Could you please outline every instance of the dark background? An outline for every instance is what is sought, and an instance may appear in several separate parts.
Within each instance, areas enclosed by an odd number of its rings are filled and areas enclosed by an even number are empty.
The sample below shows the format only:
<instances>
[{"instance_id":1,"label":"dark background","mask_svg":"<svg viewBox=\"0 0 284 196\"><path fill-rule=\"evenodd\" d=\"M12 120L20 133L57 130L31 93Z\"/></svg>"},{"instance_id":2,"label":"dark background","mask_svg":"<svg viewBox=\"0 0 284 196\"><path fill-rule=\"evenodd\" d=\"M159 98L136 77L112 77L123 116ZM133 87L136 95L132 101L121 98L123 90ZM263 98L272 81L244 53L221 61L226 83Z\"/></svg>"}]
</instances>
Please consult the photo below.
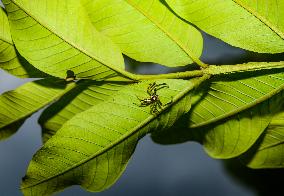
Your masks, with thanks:
<instances>
[{"instance_id":1,"label":"dark background","mask_svg":"<svg viewBox=\"0 0 284 196\"><path fill-rule=\"evenodd\" d=\"M269 172L262 170L253 171L228 162L225 163L221 161L212 159L205 153L201 145L191 142L175 145L164 146L153 143L148 135L140 141L132 158L125 172L115 185L108 190L101 193L95 193L99 196L175 196L241 196L268 195L272 189L281 188L280 183L284 179L283 170L270 170ZM0 142L0 196L13 196L22 195L19 189L21 179L25 174L28 164L33 155L41 145L41 130L36 121L42 111L40 111L27 120L17 133L7 140ZM284 55L260 55L232 47L216 39L204 34L205 39L204 50L202 60L211 64L232 64L253 61L284 60ZM10 90L30 80L31 79L18 79L0 70L0 93ZM165 73L169 71L174 71L158 65L152 65L149 70L149 64L145 64L139 67L128 66L128 70L140 73ZM57 194L59 196L84 196L96 194L86 192L79 187L75 186L67 189L61 193Z\"/></svg>"}]
</instances>

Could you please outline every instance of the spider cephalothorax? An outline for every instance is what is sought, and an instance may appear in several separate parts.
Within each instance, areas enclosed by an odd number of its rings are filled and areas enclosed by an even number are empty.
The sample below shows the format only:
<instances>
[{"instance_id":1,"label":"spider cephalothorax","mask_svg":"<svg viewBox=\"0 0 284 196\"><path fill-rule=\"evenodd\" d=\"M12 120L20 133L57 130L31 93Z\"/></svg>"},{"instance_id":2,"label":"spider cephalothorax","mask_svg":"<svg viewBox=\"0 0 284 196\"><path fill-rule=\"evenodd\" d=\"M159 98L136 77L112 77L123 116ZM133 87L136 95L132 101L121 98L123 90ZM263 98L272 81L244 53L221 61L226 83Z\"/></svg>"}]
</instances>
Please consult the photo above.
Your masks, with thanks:
<instances>
[{"instance_id":1,"label":"spider cephalothorax","mask_svg":"<svg viewBox=\"0 0 284 196\"><path fill-rule=\"evenodd\" d=\"M163 88L168 88L169 86L165 83L160 84L156 84L156 82L149 84L148 89L147 87L147 92L150 97L148 98L142 99L138 97L137 97L140 101L140 107L145 107L150 106L150 110L151 114L159 113L159 109L161 109L163 105L159 98L159 94L158 96L157 91Z\"/></svg>"}]
</instances>

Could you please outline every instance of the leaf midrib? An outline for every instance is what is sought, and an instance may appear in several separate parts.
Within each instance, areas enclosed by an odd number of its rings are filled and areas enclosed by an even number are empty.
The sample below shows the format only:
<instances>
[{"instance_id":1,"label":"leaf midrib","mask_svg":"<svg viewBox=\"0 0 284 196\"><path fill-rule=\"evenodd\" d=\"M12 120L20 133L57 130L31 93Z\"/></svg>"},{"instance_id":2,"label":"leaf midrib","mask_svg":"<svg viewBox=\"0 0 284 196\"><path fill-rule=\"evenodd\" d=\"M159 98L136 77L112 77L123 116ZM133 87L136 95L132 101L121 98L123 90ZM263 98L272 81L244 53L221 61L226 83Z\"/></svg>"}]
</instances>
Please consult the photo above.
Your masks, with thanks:
<instances>
[{"instance_id":1,"label":"leaf midrib","mask_svg":"<svg viewBox=\"0 0 284 196\"><path fill-rule=\"evenodd\" d=\"M284 141L278 141L280 142L275 142L275 143L264 146L257 151L261 151L276 147L280 145L283 145L284 143Z\"/></svg>"},{"instance_id":2,"label":"leaf midrib","mask_svg":"<svg viewBox=\"0 0 284 196\"><path fill-rule=\"evenodd\" d=\"M248 6L243 3L239 0L231 0L234 2L238 5L245 9L248 12L254 16L261 21L264 25L268 27L280 37L283 39L284 39L284 32L283 32L274 25L268 20L264 17L259 14L258 13L258 12L252 9Z\"/></svg>"},{"instance_id":3,"label":"leaf midrib","mask_svg":"<svg viewBox=\"0 0 284 196\"><path fill-rule=\"evenodd\" d=\"M98 151L94 154L71 167L55 175L51 176L36 183L25 187L21 187L22 190L25 189L37 186L38 185L46 182L59 176L72 170L97 157L110 150L119 144L132 136L138 132L152 121L154 120L170 107L171 107L175 104L181 99L191 90L195 87L191 84L179 93L174 97L171 104L169 104L163 108L161 112L157 115L151 115L143 121L138 125L134 127L131 131L124 135L118 140L112 143L106 147ZM110 101L105 101L108 102Z\"/></svg>"},{"instance_id":4,"label":"leaf midrib","mask_svg":"<svg viewBox=\"0 0 284 196\"><path fill-rule=\"evenodd\" d=\"M170 32L166 31L163 27L163 26L158 23L149 15L143 10L139 8L139 7L132 3L127 0L126 1L127 3L135 9L137 10L148 19L163 32L175 43L177 43L178 46L194 61L192 62L195 62L200 65L205 65L201 60L194 55L191 51L186 49L183 45L184 44L180 44L179 41L174 38L175 37L171 35ZM198 31L197 28L196 30Z\"/></svg>"},{"instance_id":5,"label":"leaf midrib","mask_svg":"<svg viewBox=\"0 0 284 196\"><path fill-rule=\"evenodd\" d=\"M115 66L112 66L108 65L101 60L101 59L93 55L92 56L85 51L84 49L77 46L75 46L77 45L68 39L66 39L65 40L64 36L59 35L56 30L56 28L54 32L53 29L49 27L44 23L40 22L35 16L30 13L24 8L17 3L16 4L15 0L10 0L15 4L29 16L44 28L46 29L56 36L62 40L67 44L70 45L76 49L92 59L93 60L97 61L102 64L116 72L118 72L122 74L123 75L128 75L124 70L115 68ZM68 43L67 41L68 40Z\"/></svg>"},{"instance_id":6,"label":"leaf midrib","mask_svg":"<svg viewBox=\"0 0 284 196\"><path fill-rule=\"evenodd\" d=\"M207 121L203 121L202 123L197 124L189 125L189 128L196 128L204 126L209 124L214 123L225 118L227 118L239 113L256 105L270 98L280 92L284 89L284 85L283 83L280 87L273 90L269 93L254 101L250 102L250 103L238 108L231 111L223 115L218 116L217 118L213 118Z\"/></svg>"},{"instance_id":7,"label":"leaf midrib","mask_svg":"<svg viewBox=\"0 0 284 196\"><path fill-rule=\"evenodd\" d=\"M13 46L15 45L11 42L9 41L11 40L8 40L5 38L1 36L0 39L2 41L12 46Z\"/></svg>"}]
</instances>

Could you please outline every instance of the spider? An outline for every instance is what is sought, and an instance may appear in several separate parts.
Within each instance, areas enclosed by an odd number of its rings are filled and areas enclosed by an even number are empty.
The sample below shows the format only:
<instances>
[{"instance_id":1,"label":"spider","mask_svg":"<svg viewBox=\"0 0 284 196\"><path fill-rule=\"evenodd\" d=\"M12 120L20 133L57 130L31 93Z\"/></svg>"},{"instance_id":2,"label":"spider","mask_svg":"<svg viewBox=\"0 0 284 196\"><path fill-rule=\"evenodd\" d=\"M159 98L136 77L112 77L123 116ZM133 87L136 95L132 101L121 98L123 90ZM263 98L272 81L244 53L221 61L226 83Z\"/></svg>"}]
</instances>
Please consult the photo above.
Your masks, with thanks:
<instances>
[{"instance_id":1,"label":"spider","mask_svg":"<svg viewBox=\"0 0 284 196\"><path fill-rule=\"evenodd\" d=\"M147 92L150 97L148 98L142 99L138 97L136 97L140 100L140 104L139 107L145 107L150 106L150 113L153 114L159 113L159 109L161 109L163 105L159 98L159 94L158 96L157 91L163 88L169 88L169 86L165 83L160 84L156 84L156 82L149 84L148 89L147 87Z\"/></svg>"}]
</instances>

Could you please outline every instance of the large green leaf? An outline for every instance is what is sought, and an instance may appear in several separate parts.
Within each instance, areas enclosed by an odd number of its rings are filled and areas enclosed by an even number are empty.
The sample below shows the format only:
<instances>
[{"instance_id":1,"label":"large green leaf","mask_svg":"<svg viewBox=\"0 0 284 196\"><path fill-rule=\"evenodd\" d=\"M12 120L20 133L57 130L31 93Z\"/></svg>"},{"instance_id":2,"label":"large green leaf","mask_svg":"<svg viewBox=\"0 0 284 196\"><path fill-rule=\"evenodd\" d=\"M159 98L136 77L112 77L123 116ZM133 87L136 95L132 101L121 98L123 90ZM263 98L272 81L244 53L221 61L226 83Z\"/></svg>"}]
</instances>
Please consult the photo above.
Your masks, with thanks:
<instances>
[{"instance_id":1,"label":"large green leaf","mask_svg":"<svg viewBox=\"0 0 284 196\"><path fill-rule=\"evenodd\" d=\"M26 118L32 114L56 99L63 95L75 86L75 83L69 83L67 86L66 82L52 79L44 79L33 82L30 82L25 84L14 90L3 93L0 97L0 131L1 139L5 139L12 134L19 128Z\"/></svg>"},{"instance_id":2,"label":"large green leaf","mask_svg":"<svg viewBox=\"0 0 284 196\"><path fill-rule=\"evenodd\" d=\"M203 40L200 32L194 27L181 20L166 7L161 1L155 0L145 0L141 1L137 0L84 0L85 6L94 25L98 30L109 37L120 47L124 54L139 61L148 62L153 62L168 66L181 66L189 64L193 61L200 62L199 58L202 52L203 44Z\"/></svg>"},{"instance_id":3,"label":"large green leaf","mask_svg":"<svg viewBox=\"0 0 284 196\"><path fill-rule=\"evenodd\" d=\"M100 191L108 187L114 183L124 169L133 151L138 140L146 134L155 130L162 130L171 126L179 117L190 109L190 97L187 92L194 87L194 81L174 80L156 80L157 84L166 82L170 88L164 88L158 91L161 100L165 107L160 115L151 115L149 107L139 107L139 101L136 96L145 98L150 96L145 92L151 81L142 82L138 84L130 85L120 91L119 94L101 104L96 105L90 109L75 116L64 124L60 130L50 139L46 143L35 155L30 164L22 185L22 190L25 195L47 195L71 185L78 184L90 191ZM170 102L172 103L166 106Z\"/></svg>"},{"instance_id":4,"label":"large green leaf","mask_svg":"<svg viewBox=\"0 0 284 196\"><path fill-rule=\"evenodd\" d=\"M166 0L170 7L179 15L183 18L199 27L199 28L212 35L232 45L253 51L267 53L277 53L284 52L284 2L275 0L262 1L262 0L214 0Z\"/></svg>"},{"instance_id":5,"label":"large green leaf","mask_svg":"<svg viewBox=\"0 0 284 196\"><path fill-rule=\"evenodd\" d=\"M245 152L254 144L270 123L273 116L279 110L279 106L282 102L284 97L284 93L281 93L276 95L272 98L248 110L234 116L225 121L221 121L215 125L210 125L193 131L197 137L196 139L204 146L206 151L211 157L215 158L219 158L223 159L236 157Z\"/></svg>"},{"instance_id":6,"label":"large green leaf","mask_svg":"<svg viewBox=\"0 0 284 196\"><path fill-rule=\"evenodd\" d=\"M270 123L273 115L279 111L279 106L282 102L284 94L282 93L276 95L272 98L257 105L252 108L248 109L229 118L227 118L200 128L191 129L185 126L187 118L184 118L177 122L177 127L174 127L161 133L155 131L152 135L152 138L155 142L163 144L171 144L185 142L190 140L197 141L203 145L206 151L211 157L225 159L236 157L244 153L254 144Z\"/></svg>"},{"instance_id":7,"label":"large green leaf","mask_svg":"<svg viewBox=\"0 0 284 196\"><path fill-rule=\"evenodd\" d=\"M103 82L85 81L81 81L77 83L77 87L73 89L58 100L46 109L45 109L39 119L39 123L42 128L43 141L46 142L49 138L55 134L58 129L60 129L63 124L74 116L90 108L95 105L98 105L110 98L119 90L124 87L128 83Z\"/></svg>"},{"instance_id":8,"label":"large green leaf","mask_svg":"<svg viewBox=\"0 0 284 196\"><path fill-rule=\"evenodd\" d=\"M193 101L194 105L188 118L189 122L189 127L194 128L203 126L221 120L238 113L259 103L271 97L279 92L283 90L284 84L284 73L280 73L263 75L258 76L257 73L254 72L247 75L247 77L245 73L243 74L245 78L240 78L239 75L235 76L221 76L214 81L210 82L207 86L208 87L204 86L203 90L193 96Z\"/></svg>"},{"instance_id":9,"label":"large green leaf","mask_svg":"<svg viewBox=\"0 0 284 196\"><path fill-rule=\"evenodd\" d=\"M269 107L278 107L277 103L281 102L281 94L276 97L274 101L269 100L270 106L264 101L272 97L276 94L283 90L284 80L284 74L280 73L257 76L254 71L243 78L238 75L234 76L221 76L205 85L192 96L192 108L190 112L182 118L175 129L168 130L163 133L156 132L151 136L155 142L166 144L171 144L185 142L191 140L197 140L204 145L210 155L216 158L229 158L237 156L243 153L254 144L256 140L265 129L269 123L274 110ZM256 105L263 102L261 106ZM250 110L245 110L250 108Z\"/></svg>"},{"instance_id":10,"label":"large green leaf","mask_svg":"<svg viewBox=\"0 0 284 196\"><path fill-rule=\"evenodd\" d=\"M124 63L122 55L118 47L110 40L95 29L91 23L80 1L74 0L18 0L4 0L3 2L5 5L10 23L13 40L20 54L28 60L34 66L44 72L57 77L65 78L67 70L72 70L78 78L87 78L100 79L117 75L115 71L123 72L124 67Z\"/></svg>"},{"instance_id":11,"label":"large green leaf","mask_svg":"<svg viewBox=\"0 0 284 196\"><path fill-rule=\"evenodd\" d=\"M18 55L16 51L13 43L11 37L9 24L7 16L3 8L0 8L0 19L1 23L0 32L0 68L1 68L14 75L20 77L42 77L45 75L44 74L37 70L28 63L19 55Z\"/></svg>"},{"instance_id":12,"label":"large green leaf","mask_svg":"<svg viewBox=\"0 0 284 196\"><path fill-rule=\"evenodd\" d=\"M260 138L258 142L252 149L242 156L241 157L242 160L246 163L248 167L255 168L283 168L284 166L284 114L282 109L282 112L274 116L270 124L267 128L263 134L263 137Z\"/></svg>"}]
</instances>

